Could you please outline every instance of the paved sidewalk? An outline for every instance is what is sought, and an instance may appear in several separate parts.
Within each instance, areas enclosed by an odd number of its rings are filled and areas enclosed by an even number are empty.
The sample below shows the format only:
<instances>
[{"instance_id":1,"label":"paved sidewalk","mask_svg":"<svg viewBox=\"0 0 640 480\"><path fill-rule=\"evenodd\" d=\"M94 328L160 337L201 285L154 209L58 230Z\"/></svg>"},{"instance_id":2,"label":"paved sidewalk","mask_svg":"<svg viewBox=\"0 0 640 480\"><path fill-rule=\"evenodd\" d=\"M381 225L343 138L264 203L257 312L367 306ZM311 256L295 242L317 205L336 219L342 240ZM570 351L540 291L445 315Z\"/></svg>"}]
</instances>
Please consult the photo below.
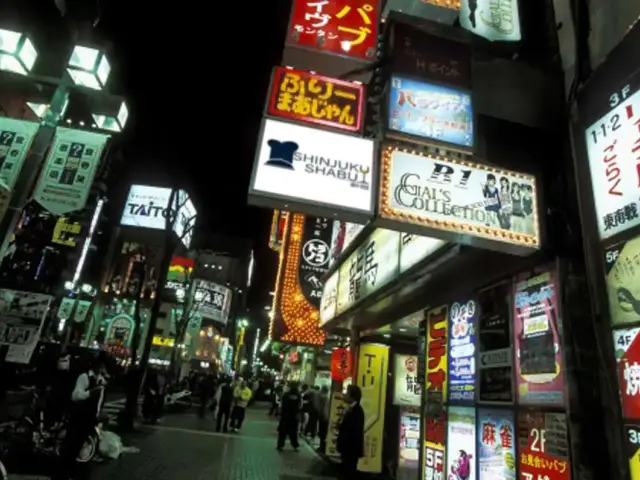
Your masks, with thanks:
<instances>
[{"instance_id":1,"label":"paved sidewalk","mask_svg":"<svg viewBox=\"0 0 640 480\"><path fill-rule=\"evenodd\" d=\"M318 480L335 478L324 461L302 440L299 452L292 451L288 445L283 453L276 450L277 422L268 417L266 407L259 405L249 408L242 432L238 434L215 433L213 417L199 419L195 410L184 414L167 415L160 426L144 427L143 433L125 439L125 444L139 448L139 453L124 454L121 458L106 465L96 466L93 478L97 480L117 479L154 480L181 480L185 478L192 480Z\"/></svg>"}]
</instances>

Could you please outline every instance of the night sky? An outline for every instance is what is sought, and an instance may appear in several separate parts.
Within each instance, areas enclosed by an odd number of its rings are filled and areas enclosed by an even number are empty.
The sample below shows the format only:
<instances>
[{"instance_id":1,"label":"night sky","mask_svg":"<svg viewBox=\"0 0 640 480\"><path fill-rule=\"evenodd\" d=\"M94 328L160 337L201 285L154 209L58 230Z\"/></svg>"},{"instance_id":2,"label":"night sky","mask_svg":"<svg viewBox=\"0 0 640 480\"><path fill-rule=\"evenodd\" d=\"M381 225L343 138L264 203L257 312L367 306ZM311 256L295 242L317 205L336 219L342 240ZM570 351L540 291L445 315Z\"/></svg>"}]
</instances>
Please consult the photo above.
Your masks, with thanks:
<instances>
[{"instance_id":1,"label":"night sky","mask_svg":"<svg viewBox=\"0 0 640 480\"><path fill-rule=\"evenodd\" d=\"M252 239L256 250L257 286L261 297L268 294L274 280L275 253L267 249L270 212L247 206L247 193L258 133L272 67L280 63L291 1L259 2L147 2L148 8L129 0L102 0L104 4L101 20L95 32L97 37L112 43L112 70L109 89L126 97L131 111L126 132L119 141L129 170L160 172L179 177L192 194L199 210L199 228L214 233L234 235ZM53 0L21 0L15 4L24 23L36 24L50 39L65 28Z\"/></svg>"}]
</instances>

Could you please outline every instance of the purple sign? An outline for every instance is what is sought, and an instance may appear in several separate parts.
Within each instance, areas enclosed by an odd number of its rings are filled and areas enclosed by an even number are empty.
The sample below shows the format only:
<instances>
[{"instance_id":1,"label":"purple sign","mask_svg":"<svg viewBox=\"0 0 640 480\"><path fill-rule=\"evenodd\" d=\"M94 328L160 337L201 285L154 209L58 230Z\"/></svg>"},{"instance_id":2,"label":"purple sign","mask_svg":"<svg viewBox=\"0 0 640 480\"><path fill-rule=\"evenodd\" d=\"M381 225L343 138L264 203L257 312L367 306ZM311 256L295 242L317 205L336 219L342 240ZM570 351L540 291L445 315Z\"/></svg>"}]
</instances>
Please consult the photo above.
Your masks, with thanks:
<instances>
[{"instance_id":1,"label":"purple sign","mask_svg":"<svg viewBox=\"0 0 640 480\"><path fill-rule=\"evenodd\" d=\"M450 332L449 365L449 399L453 401L466 401L473 402L475 398L476 369L475 347L475 333L479 311L479 304L474 300L469 300L465 302L457 302L452 305L449 312Z\"/></svg>"}]
</instances>

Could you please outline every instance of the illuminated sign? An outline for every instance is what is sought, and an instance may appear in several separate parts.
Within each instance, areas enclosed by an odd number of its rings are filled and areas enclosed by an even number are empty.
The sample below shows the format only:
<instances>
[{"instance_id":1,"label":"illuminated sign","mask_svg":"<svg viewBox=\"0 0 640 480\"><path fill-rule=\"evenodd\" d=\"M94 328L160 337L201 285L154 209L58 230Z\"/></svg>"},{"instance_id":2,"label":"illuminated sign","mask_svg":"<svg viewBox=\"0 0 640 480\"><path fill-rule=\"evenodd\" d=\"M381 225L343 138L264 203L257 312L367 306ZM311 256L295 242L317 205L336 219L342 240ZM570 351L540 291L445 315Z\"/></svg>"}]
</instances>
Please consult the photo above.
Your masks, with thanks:
<instances>
[{"instance_id":1,"label":"illuminated sign","mask_svg":"<svg viewBox=\"0 0 640 480\"><path fill-rule=\"evenodd\" d=\"M338 0L332 1L294 0L289 29L288 44L320 50L329 53L359 58L365 60L374 61L376 56L376 49L378 40L379 22L378 0Z\"/></svg>"},{"instance_id":2,"label":"illuminated sign","mask_svg":"<svg viewBox=\"0 0 640 480\"><path fill-rule=\"evenodd\" d=\"M564 413L519 412L517 417L518 447L520 479L525 480L534 480L546 478L552 480L571 480L571 466L569 458L570 450L567 428L567 417Z\"/></svg>"},{"instance_id":3,"label":"illuminated sign","mask_svg":"<svg viewBox=\"0 0 640 480\"><path fill-rule=\"evenodd\" d=\"M610 320L612 325L619 326L640 321L640 304L637 299L640 299L640 236L609 247L605 250L605 259L606 283L609 301Z\"/></svg>"},{"instance_id":4,"label":"illuminated sign","mask_svg":"<svg viewBox=\"0 0 640 480\"><path fill-rule=\"evenodd\" d=\"M418 378L418 360L416 356L396 354L394 357L394 381L393 405L416 407L420 407L421 393L421 383Z\"/></svg>"},{"instance_id":5,"label":"illuminated sign","mask_svg":"<svg viewBox=\"0 0 640 480\"><path fill-rule=\"evenodd\" d=\"M152 341L153 345L165 347L173 347L175 344L175 339L166 337L159 336L155 335L157 336L153 336L153 340Z\"/></svg>"},{"instance_id":6,"label":"illuminated sign","mask_svg":"<svg viewBox=\"0 0 640 480\"><path fill-rule=\"evenodd\" d=\"M268 109L268 114L293 120L315 124L353 132L359 131L362 127L363 119L364 89L362 84L349 82L326 77L309 72L282 67L277 67L274 71Z\"/></svg>"},{"instance_id":7,"label":"illuminated sign","mask_svg":"<svg viewBox=\"0 0 640 480\"><path fill-rule=\"evenodd\" d=\"M479 480L516 480L516 441L514 413L508 410L478 409L478 430L477 434L478 446L478 462Z\"/></svg>"},{"instance_id":8,"label":"illuminated sign","mask_svg":"<svg viewBox=\"0 0 640 480\"><path fill-rule=\"evenodd\" d=\"M470 480L475 480L479 477L476 471L476 422L475 407L452 406L448 408L447 457L447 466L446 471L452 473L448 478L456 478Z\"/></svg>"},{"instance_id":9,"label":"illuminated sign","mask_svg":"<svg viewBox=\"0 0 640 480\"><path fill-rule=\"evenodd\" d=\"M390 90L388 100L388 127L390 131L409 136L460 147L467 152L474 144L474 117L470 94L447 87L408 79L393 75L390 82Z\"/></svg>"},{"instance_id":10,"label":"illuminated sign","mask_svg":"<svg viewBox=\"0 0 640 480\"><path fill-rule=\"evenodd\" d=\"M372 140L267 119L264 124L254 167L249 196L270 200L276 199L286 209L291 201L317 209L319 205L329 209L333 217L337 208L360 213L368 219L373 210L372 191L374 160L374 144ZM304 211L304 207L296 207L300 211Z\"/></svg>"},{"instance_id":11,"label":"illuminated sign","mask_svg":"<svg viewBox=\"0 0 640 480\"><path fill-rule=\"evenodd\" d=\"M331 244L330 261L330 266L334 263L341 253L349 247L358 234L364 227L364 225L341 221L337 220L333 222L333 228Z\"/></svg>"},{"instance_id":12,"label":"illuminated sign","mask_svg":"<svg viewBox=\"0 0 640 480\"><path fill-rule=\"evenodd\" d=\"M518 2L518 0L461 0L459 21L462 27L467 30L490 41L509 41L513 42L521 40L521 35Z\"/></svg>"},{"instance_id":13,"label":"illuminated sign","mask_svg":"<svg viewBox=\"0 0 640 480\"><path fill-rule=\"evenodd\" d=\"M57 220L52 237L52 242L62 245L71 247L75 247L77 243L76 238L81 232L82 228L81 224L76 222L72 223L69 223L67 218L61 217Z\"/></svg>"},{"instance_id":14,"label":"illuminated sign","mask_svg":"<svg viewBox=\"0 0 640 480\"><path fill-rule=\"evenodd\" d=\"M537 200L536 181L533 176L455 160L447 158L419 154L387 145L383 150L380 202L380 214L382 218L421 226L429 230L424 233L436 236L443 233L468 235L505 243L519 247L530 247L514 253L530 253L529 248L537 248L540 241Z\"/></svg>"},{"instance_id":15,"label":"illuminated sign","mask_svg":"<svg viewBox=\"0 0 640 480\"><path fill-rule=\"evenodd\" d=\"M226 324L229 314L231 304L232 294L230 289L206 280L195 279L195 288L193 302L196 312L200 314L203 318L206 318Z\"/></svg>"},{"instance_id":16,"label":"illuminated sign","mask_svg":"<svg viewBox=\"0 0 640 480\"><path fill-rule=\"evenodd\" d=\"M449 400L468 401L473 401L475 397L476 367L476 331L479 312L479 306L473 299L466 302L456 302L451 305L449 313L450 329L449 362Z\"/></svg>"},{"instance_id":17,"label":"illuminated sign","mask_svg":"<svg viewBox=\"0 0 640 480\"><path fill-rule=\"evenodd\" d=\"M516 376L517 399L520 405L563 406L565 401L564 382L565 375L563 365L561 335L560 327L561 319L558 303L556 273L554 267L545 267L535 271L523 273L514 278L513 291L513 313L514 343L516 350Z\"/></svg>"},{"instance_id":18,"label":"illuminated sign","mask_svg":"<svg viewBox=\"0 0 640 480\"><path fill-rule=\"evenodd\" d=\"M617 364L619 389L622 409L622 417L629 419L640 419L640 338L638 335L640 332L640 327L636 327L626 329L614 330L613 335L614 347Z\"/></svg>"}]
</instances>

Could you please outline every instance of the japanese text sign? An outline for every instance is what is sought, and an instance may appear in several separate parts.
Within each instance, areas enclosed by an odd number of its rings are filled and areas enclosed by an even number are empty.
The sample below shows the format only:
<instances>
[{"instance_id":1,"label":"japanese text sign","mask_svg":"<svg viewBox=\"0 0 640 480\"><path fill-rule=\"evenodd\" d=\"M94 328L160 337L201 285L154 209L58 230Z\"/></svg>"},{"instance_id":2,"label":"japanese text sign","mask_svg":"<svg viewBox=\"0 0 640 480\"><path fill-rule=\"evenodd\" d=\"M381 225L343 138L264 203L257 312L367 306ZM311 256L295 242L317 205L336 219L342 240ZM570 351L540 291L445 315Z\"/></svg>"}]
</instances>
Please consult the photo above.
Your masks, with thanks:
<instances>
[{"instance_id":1,"label":"japanese text sign","mask_svg":"<svg viewBox=\"0 0 640 480\"><path fill-rule=\"evenodd\" d=\"M609 247L605 250L605 262L606 282L609 304L610 321L613 327L640 321L640 304L637 299L640 299L640 236Z\"/></svg>"},{"instance_id":2,"label":"japanese text sign","mask_svg":"<svg viewBox=\"0 0 640 480\"><path fill-rule=\"evenodd\" d=\"M364 411L364 456L358 461L358 470L363 472L378 473L382 472L382 455L386 401L386 396L389 360L389 347L377 344L362 344L359 349L357 369L357 384L360 388L362 393L361 405Z\"/></svg>"},{"instance_id":3,"label":"japanese text sign","mask_svg":"<svg viewBox=\"0 0 640 480\"><path fill-rule=\"evenodd\" d=\"M625 448L628 460L629 460L630 478L632 480L640 480L640 425L636 423L634 424L625 424Z\"/></svg>"},{"instance_id":4,"label":"japanese text sign","mask_svg":"<svg viewBox=\"0 0 640 480\"><path fill-rule=\"evenodd\" d=\"M640 90L622 101L616 96L611 99L611 110L585 130L585 137L599 233L601 238L605 239L640 224L639 206L638 201L640 190Z\"/></svg>"},{"instance_id":5,"label":"japanese text sign","mask_svg":"<svg viewBox=\"0 0 640 480\"><path fill-rule=\"evenodd\" d=\"M339 382L343 381L351 376L351 354L348 348L336 348L332 351L331 360L331 379Z\"/></svg>"},{"instance_id":6,"label":"japanese text sign","mask_svg":"<svg viewBox=\"0 0 640 480\"><path fill-rule=\"evenodd\" d=\"M339 431L339 427L348 405L344 400L344 396L342 392L336 391L331 392L329 421L329 425L326 442L326 455L333 458L340 458L340 454L337 450L337 439Z\"/></svg>"},{"instance_id":7,"label":"japanese text sign","mask_svg":"<svg viewBox=\"0 0 640 480\"><path fill-rule=\"evenodd\" d=\"M480 480L516 480L516 444L514 415L512 411L506 410L478 409L478 468Z\"/></svg>"},{"instance_id":8,"label":"japanese text sign","mask_svg":"<svg viewBox=\"0 0 640 480\"><path fill-rule=\"evenodd\" d=\"M475 343L477 323L479 312L479 306L475 300L469 300L465 302L457 302L451 305L449 313L450 331L449 342L449 366L448 370L449 378L449 400L454 401L473 401L475 397L476 367L476 347Z\"/></svg>"},{"instance_id":9,"label":"japanese text sign","mask_svg":"<svg viewBox=\"0 0 640 480\"><path fill-rule=\"evenodd\" d=\"M471 150L474 143L474 114L472 106L471 95L462 91L430 83L412 80L394 75L391 79L388 100L388 127L391 131L410 136L458 147L465 151Z\"/></svg>"},{"instance_id":10,"label":"japanese text sign","mask_svg":"<svg viewBox=\"0 0 640 480\"><path fill-rule=\"evenodd\" d=\"M468 45L428 33L406 24L394 23L393 30L392 69L394 73L423 78L427 80L468 90L472 89L471 76L471 51Z\"/></svg>"},{"instance_id":11,"label":"japanese text sign","mask_svg":"<svg viewBox=\"0 0 640 480\"><path fill-rule=\"evenodd\" d=\"M427 319L427 350L426 354L427 362L425 387L426 393L426 402L430 404L443 404L446 399L448 379L447 353L448 339L448 308L446 305L429 311Z\"/></svg>"},{"instance_id":12,"label":"japanese text sign","mask_svg":"<svg viewBox=\"0 0 640 480\"><path fill-rule=\"evenodd\" d=\"M424 416L425 439L424 452L423 478L427 480L446 480L447 476L445 470L445 448L447 424L446 416L446 412L443 406L435 405L426 403L427 410Z\"/></svg>"},{"instance_id":13,"label":"japanese text sign","mask_svg":"<svg viewBox=\"0 0 640 480\"><path fill-rule=\"evenodd\" d=\"M379 9L378 0L294 0L289 28L288 43L330 53L353 57L364 60L373 61L376 56L377 39L379 28Z\"/></svg>"},{"instance_id":14,"label":"japanese text sign","mask_svg":"<svg viewBox=\"0 0 640 480\"><path fill-rule=\"evenodd\" d=\"M632 419L640 419L640 335L640 326L628 329L614 330L613 335L615 354L617 363L618 377L623 418Z\"/></svg>"},{"instance_id":15,"label":"japanese text sign","mask_svg":"<svg viewBox=\"0 0 640 480\"><path fill-rule=\"evenodd\" d=\"M273 116L330 127L355 133L361 129L363 121L364 88L361 84L344 81L318 75L314 73L282 67L275 67L268 107L268 114Z\"/></svg>"},{"instance_id":16,"label":"japanese text sign","mask_svg":"<svg viewBox=\"0 0 640 480\"><path fill-rule=\"evenodd\" d=\"M308 302L316 309L320 308L321 299L324 285L322 278L328 269L330 254L330 245L332 230L332 223L326 218L322 218L310 216L305 217L302 245L300 251L300 259L298 267L298 281L301 291Z\"/></svg>"},{"instance_id":17,"label":"japanese text sign","mask_svg":"<svg viewBox=\"0 0 640 480\"><path fill-rule=\"evenodd\" d=\"M523 273L514 278L514 312L513 317L516 354L516 381L518 402L523 405L541 405L560 406L564 405L564 371L562 359L561 329L561 319L558 305L556 271L552 265L535 271Z\"/></svg>"},{"instance_id":18,"label":"japanese text sign","mask_svg":"<svg viewBox=\"0 0 640 480\"><path fill-rule=\"evenodd\" d=\"M421 396L421 385L418 379L418 358L415 356L398 354L394 356L394 386L393 401L394 405L405 406L420 406Z\"/></svg>"},{"instance_id":19,"label":"japanese text sign","mask_svg":"<svg viewBox=\"0 0 640 480\"><path fill-rule=\"evenodd\" d=\"M469 407L451 406L448 410L447 459L447 466L446 470L451 475L447 478L456 478L468 480L476 480L478 477L476 471L476 419L474 407Z\"/></svg>"},{"instance_id":20,"label":"japanese text sign","mask_svg":"<svg viewBox=\"0 0 640 480\"><path fill-rule=\"evenodd\" d=\"M517 421L519 450L520 480L571 480L571 468L569 458L569 447L567 431L566 415L561 413L519 412Z\"/></svg>"}]
</instances>

